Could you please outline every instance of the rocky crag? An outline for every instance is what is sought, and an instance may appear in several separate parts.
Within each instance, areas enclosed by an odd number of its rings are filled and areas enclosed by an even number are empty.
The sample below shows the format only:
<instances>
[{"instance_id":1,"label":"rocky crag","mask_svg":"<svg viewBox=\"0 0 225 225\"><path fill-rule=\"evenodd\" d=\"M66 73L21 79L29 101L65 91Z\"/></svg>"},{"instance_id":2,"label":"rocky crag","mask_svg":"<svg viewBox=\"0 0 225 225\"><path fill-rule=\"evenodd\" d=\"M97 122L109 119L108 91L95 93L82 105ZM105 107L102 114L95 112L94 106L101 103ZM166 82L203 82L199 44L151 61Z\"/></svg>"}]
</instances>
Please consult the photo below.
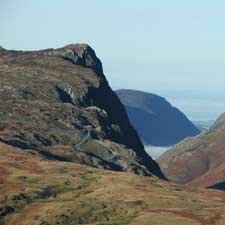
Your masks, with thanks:
<instances>
[{"instance_id":1,"label":"rocky crag","mask_svg":"<svg viewBox=\"0 0 225 225\"><path fill-rule=\"evenodd\" d=\"M44 156L45 158L78 163L100 168L110 169L118 171L131 171L138 174L163 176L157 163L150 158L146 153L136 132L130 124L125 110L115 93L111 90L103 73L102 65L100 61L96 56L94 50L85 44L73 44L57 49L49 49L38 51L12 51L1 48L0 51L0 141L10 145L15 146L27 151Z\"/></svg>"}]
</instances>

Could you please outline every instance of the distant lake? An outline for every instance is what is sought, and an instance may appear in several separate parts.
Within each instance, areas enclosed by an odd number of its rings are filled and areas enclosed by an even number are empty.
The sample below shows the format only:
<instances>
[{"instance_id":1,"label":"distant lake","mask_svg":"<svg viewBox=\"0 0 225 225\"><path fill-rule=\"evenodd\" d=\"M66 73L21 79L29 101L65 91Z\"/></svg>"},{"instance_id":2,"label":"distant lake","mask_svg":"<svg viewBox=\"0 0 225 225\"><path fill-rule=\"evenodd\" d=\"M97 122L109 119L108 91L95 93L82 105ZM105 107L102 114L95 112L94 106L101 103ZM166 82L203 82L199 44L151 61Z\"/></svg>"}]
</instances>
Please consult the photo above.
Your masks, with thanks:
<instances>
[{"instance_id":1,"label":"distant lake","mask_svg":"<svg viewBox=\"0 0 225 225\"><path fill-rule=\"evenodd\" d=\"M202 131L207 130L212 126L215 121L213 120L204 120L202 121L191 121Z\"/></svg>"}]
</instances>

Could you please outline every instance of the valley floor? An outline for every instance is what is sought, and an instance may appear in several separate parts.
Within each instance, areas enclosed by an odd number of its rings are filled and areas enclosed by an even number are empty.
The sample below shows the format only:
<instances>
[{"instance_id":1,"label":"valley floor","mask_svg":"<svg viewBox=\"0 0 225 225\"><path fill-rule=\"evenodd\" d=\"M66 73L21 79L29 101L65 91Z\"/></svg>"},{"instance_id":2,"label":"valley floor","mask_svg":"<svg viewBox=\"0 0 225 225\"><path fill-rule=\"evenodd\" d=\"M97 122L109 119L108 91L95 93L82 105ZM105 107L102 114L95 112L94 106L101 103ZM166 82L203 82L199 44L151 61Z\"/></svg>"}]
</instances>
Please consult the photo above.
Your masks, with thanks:
<instances>
[{"instance_id":1,"label":"valley floor","mask_svg":"<svg viewBox=\"0 0 225 225\"><path fill-rule=\"evenodd\" d=\"M224 192L203 189L187 188L160 180L155 177L146 177L134 175L130 173L121 173L92 168L78 164L56 161L49 161L34 154L28 153L4 144L0 143L0 225L38 225L69 224L118 225L128 224L133 225L172 225L176 224L189 225L221 225L225 224L225 197Z\"/></svg>"}]
</instances>

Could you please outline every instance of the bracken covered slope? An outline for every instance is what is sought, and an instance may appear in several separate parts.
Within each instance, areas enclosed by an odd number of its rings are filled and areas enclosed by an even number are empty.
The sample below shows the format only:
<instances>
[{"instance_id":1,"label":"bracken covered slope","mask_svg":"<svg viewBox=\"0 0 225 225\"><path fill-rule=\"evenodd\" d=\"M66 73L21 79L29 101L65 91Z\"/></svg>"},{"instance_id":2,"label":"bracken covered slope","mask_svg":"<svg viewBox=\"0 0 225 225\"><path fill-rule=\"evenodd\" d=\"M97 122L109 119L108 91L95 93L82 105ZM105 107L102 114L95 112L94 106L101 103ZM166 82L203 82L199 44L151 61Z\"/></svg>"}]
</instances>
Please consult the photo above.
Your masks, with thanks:
<instances>
[{"instance_id":1,"label":"bracken covered slope","mask_svg":"<svg viewBox=\"0 0 225 225\"><path fill-rule=\"evenodd\" d=\"M179 185L173 185L155 177L139 176L129 173L114 172L107 170L98 169L74 163L50 160L44 158L5 144L0 143L0 225L79 225L83 224L96 225L172 225L176 224L183 225L225 225L225 197L224 192L204 189L184 188Z\"/></svg>"},{"instance_id":2,"label":"bracken covered slope","mask_svg":"<svg viewBox=\"0 0 225 225\"><path fill-rule=\"evenodd\" d=\"M137 130L141 138L146 145L162 146L170 146L175 144L187 137L194 136L200 133L200 131L181 111L174 107L165 99L157 95L145 92L135 90L125 89L115 91L124 105L128 114L130 120L135 129Z\"/></svg>"},{"instance_id":3,"label":"bracken covered slope","mask_svg":"<svg viewBox=\"0 0 225 225\"><path fill-rule=\"evenodd\" d=\"M178 144L170 150L165 153L157 160L166 176L171 180L175 182L203 187L211 187L219 189L225 189L224 180L225 182L225 114L222 114L210 129L206 131L195 137L187 139L182 142Z\"/></svg>"},{"instance_id":4,"label":"bracken covered slope","mask_svg":"<svg viewBox=\"0 0 225 225\"><path fill-rule=\"evenodd\" d=\"M135 173L149 175L154 174L158 176L163 177L159 167L146 153L135 130L131 127L124 108L117 97L111 89L108 84L103 73L101 62L96 56L94 51L87 44L74 44L58 49L50 49L38 51L9 51L4 49L0 49L0 140L5 143L19 147L25 150L30 150L43 155L47 158L75 162L101 168L106 168L121 171L131 171Z\"/></svg>"}]
</instances>

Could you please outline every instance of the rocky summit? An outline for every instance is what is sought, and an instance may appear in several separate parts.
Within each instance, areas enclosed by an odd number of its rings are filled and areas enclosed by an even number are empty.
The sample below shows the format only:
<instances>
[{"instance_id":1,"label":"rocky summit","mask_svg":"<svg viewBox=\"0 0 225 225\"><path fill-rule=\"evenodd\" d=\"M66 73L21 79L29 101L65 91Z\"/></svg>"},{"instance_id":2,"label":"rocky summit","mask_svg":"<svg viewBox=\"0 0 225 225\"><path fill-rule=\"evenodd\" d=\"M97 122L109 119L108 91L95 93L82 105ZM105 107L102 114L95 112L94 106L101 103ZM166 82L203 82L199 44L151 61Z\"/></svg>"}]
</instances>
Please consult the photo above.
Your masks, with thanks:
<instances>
[{"instance_id":1,"label":"rocky summit","mask_svg":"<svg viewBox=\"0 0 225 225\"><path fill-rule=\"evenodd\" d=\"M157 160L160 165L162 170L169 179L175 182L185 184L191 186L208 187L225 190L225 112L217 120L208 130L195 137L190 138L186 139L182 142L174 146L172 149L165 153Z\"/></svg>"},{"instance_id":2,"label":"rocky summit","mask_svg":"<svg viewBox=\"0 0 225 225\"><path fill-rule=\"evenodd\" d=\"M100 168L110 169L117 171L130 171L137 174L151 175L153 174L162 178L164 177L157 163L151 159L145 151L141 142L136 132L130 124L125 110L115 93L111 90L103 73L102 65L100 61L96 56L94 50L86 44L73 44L57 49L49 49L38 51L15 51L0 49L0 141L9 145L17 147L33 154L44 156L45 158L78 163Z\"/></svg>"}]
</instances>

